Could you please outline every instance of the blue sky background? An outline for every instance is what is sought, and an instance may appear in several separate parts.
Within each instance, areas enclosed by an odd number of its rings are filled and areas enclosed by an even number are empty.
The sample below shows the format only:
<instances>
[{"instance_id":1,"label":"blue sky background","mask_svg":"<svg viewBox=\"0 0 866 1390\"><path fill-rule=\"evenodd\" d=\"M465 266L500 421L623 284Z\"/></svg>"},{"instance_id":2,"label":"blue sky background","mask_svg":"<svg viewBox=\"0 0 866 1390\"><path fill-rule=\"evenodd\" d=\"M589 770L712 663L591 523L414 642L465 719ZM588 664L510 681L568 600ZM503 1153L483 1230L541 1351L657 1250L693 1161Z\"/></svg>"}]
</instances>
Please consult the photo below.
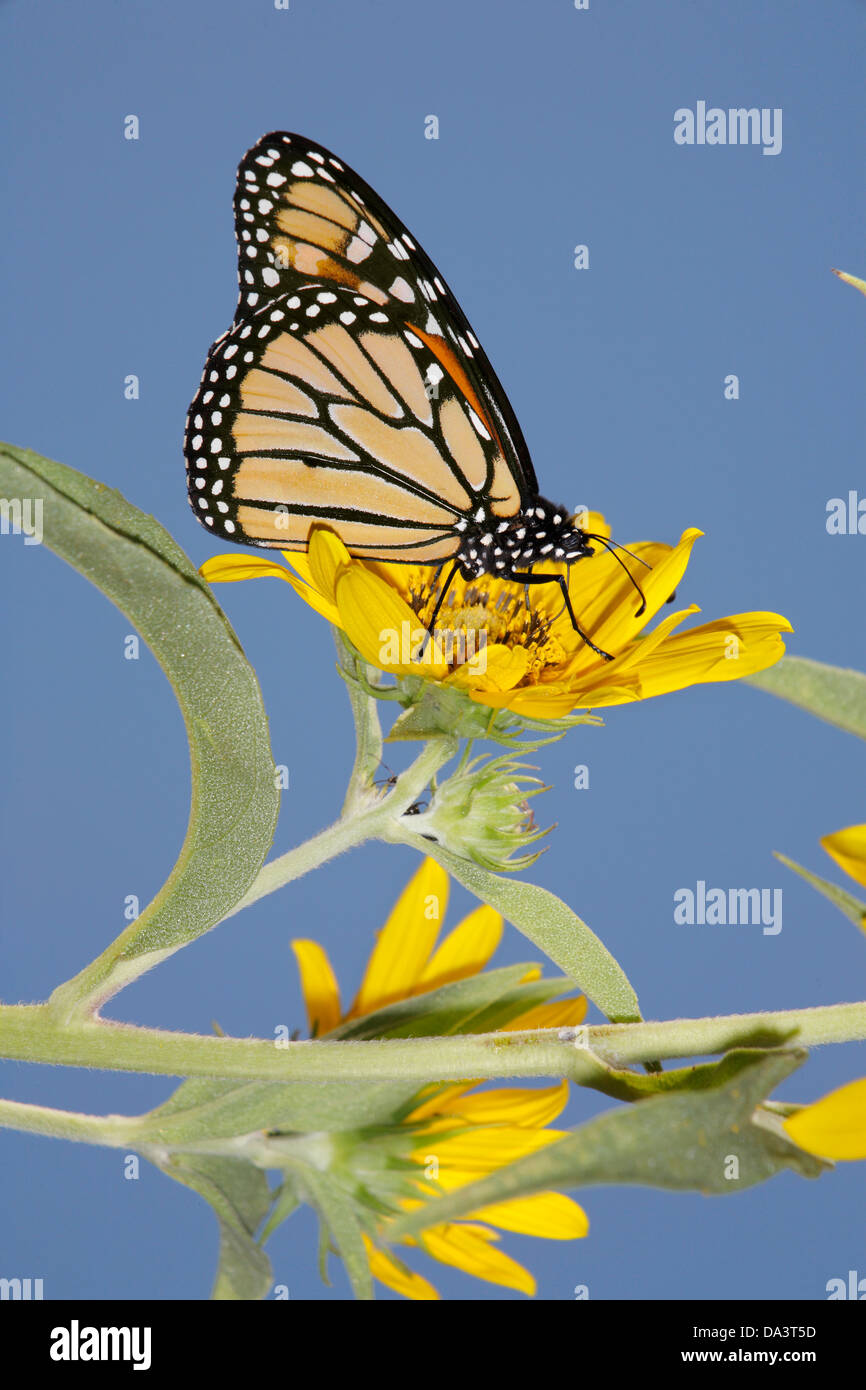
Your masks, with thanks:
<instances>
[{"instance_id":1,"label":"blue sky background","mask_svg":"<svg viewBox=\"0 0 866 1390\"><path fill-rule=\"evenodd\" d=\"M108 482L166 526L198 564L220 549L188 511L181 446L184 417L209 344L231 321L236 293L231 202L236 161L265 130L302 130L356 167L406 221L452 284L512 399L547 496L604 509L619 540L675 539L688 524L705 530L679 594L710 618L757 607L782 611L794 623L793 653L864 668L864 537L827 535L826 500L866 486L862 463L865 303L829 273L832 265L863 274L863 6L844 0L822 8L801 0L641 3L491 3L293 0L285 13L267 3L30 5L7 1L0 10L3 54L4 322L1 434ZM863 745L754 690L721 684L609 712L604 729L579 730L536 757L551 790L538 814L559 824L533 877L570 901L623 961L649 1018L793 1007L863 997L864 942L852 925L771 857L775 848L832 877L818 837L866 816ZM98 953L122 927L125 895L150 899L174 863L188 816L188 758L179 710L154 658L122 659L127 620L49 551L6 536L0 542L8 662L4 686L2 998L35 1001ZM786 1176L738 1196L709 1199L636 1189L587 1191L590 1238L562 1245L506 1236L503 1245L537 1272L540 1298L564 1300L583 1282L593 1298L823 1298L827 1279L865 1268L862 1165L845 1165L815 1183ZM46 1297L199 1299L209 1292L216 1250L215 1220L201 1200L144 1165L139 1182L123 1181L121 1153L0 1134L4 1183L0 1275L44 1277ZM353 853L215 930L117 998L112 1016L167 1028L272 1036L276 1024L304 1024L289 938L312 935L325 943L351 996L377 929L418 856L377 845ZM291 768L275 848L286 849L337 814L352 752L350 718L327 627L277 583L226 587L218 594L263 684L276 760ZM166 1098L173 1080L3 1064L0 1087L6 1096L87 1111L138 1112ZM673 892L702 878L710 885L784 889L783 931L674 926ZM672 113L701 99L711 105L783 108L783 151L675 146ZM349 1297L336 1261L330 1290L317 1280L314 1219L303 1211L271 1243L276 1277L298 1299ZM803 1101L865 1072L862 1051L852 1045L819 1051L783 1092ZM435 1267L442 1292L462 1300L519 1297ZM576 1124L609 1104L581 1090L566 1114ZM497 964L534 957L509 928ZM124 400L125 374L141 376L141 400ZM590 789L572 789L574 764L589 764ZM573 269L575 244L589 244L590 270ZM723 377L740 376L740 400L724 400ZM137 144L122 138L128 113L142 122ZM473 904L455 887L450 923ZM439 141L423 138L426 115L439 116Z\"/></svg>"}]
</instances>

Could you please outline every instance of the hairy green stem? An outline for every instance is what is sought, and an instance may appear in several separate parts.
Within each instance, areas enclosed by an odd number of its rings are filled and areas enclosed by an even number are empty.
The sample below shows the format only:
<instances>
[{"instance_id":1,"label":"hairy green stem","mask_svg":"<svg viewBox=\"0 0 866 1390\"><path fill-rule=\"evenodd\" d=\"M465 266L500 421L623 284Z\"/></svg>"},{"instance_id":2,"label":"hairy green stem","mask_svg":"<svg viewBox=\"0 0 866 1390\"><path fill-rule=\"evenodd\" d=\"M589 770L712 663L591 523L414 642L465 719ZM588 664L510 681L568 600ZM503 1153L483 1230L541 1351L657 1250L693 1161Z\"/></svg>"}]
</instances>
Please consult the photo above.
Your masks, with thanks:
<instances>
[{"instance_id":1,"label":"hairy green stem","mask_svg":"<svg viewBox=\"0 0 866 1390\"><path fill-rule=\"evenodd\" d=\"M345 680L354 722L356 737L356 753L341 816L348 817L366 801L382 756L382 735L376 698L365 690L357 680L360 662L341 630L333 628L339 663L339 669ZM367 666L365 674L369 683L379 674Z\"/></svg>"},{"instance_id":2,"label":"hairy green stem","mask_svg":"<svg viewBox=\"0 0 866 1390\"><path fill-rule=\"evenodd\" d=\"M437 770L453 757L458 741L442 736L427 743L419 756L397 780L393 789L384 800L366 800L366 809L359 809L303 844L264 865L248 891L227 916L233 916L247 906L331 859L344 851L372 838L391 838L390 832L405 812L422 793ZM364 802L356 795L355 806L363 806Z\"/></svg>"},{"instance_id":3,"label":"hairy green stem","mask_svg":"<svg viewBox=\"0 0 866 1390\"><path fill-rule=\"evenodd\" d=\"M314 1082L417 1081L521 1077L566 1077L581 1085L598 1074L597 1054L609 1065L624 1066L653 1060L711 1055L735 1047L794 1043L805 1046L866 1039L866 1001L803 1009L708 1018L594 1026L584 1029L521 1031L430 1038L344 1042L300 1041L280 1045L265 1040L210 1037L143 1028L92 1018L59 1021L48 1005L0 1006L0 1056L27 1061L188 1077L197 1076Z\"/></svg>"}]
</instances>

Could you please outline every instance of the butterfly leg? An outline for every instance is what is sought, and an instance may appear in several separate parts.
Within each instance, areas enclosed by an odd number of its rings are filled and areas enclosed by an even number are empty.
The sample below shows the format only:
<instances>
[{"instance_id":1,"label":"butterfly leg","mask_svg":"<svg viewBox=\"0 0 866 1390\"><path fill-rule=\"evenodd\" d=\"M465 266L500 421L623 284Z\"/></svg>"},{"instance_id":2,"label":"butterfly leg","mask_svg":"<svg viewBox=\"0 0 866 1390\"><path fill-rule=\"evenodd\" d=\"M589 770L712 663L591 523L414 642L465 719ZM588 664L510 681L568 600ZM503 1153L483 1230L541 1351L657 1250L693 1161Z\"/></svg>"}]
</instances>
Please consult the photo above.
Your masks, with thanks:
<instances>
[{"instance_id":1,"label":"butterfly leg","mask_svg":"<svg viewBox=\"0 0 866 1390\"><path fill-rule=\"evenodd\" d=\"M459 562L454 562L436 600L432 614L427 624L427 635L421 650L420 656L422 659L432 635L437 617L452 582L460 568ZM437 577L441 573L442 565L437 568Z\"/></svg>"},{"instance_id":2,"label":"butterfly leg","mask_svg":"<svg viewBox=\"0 0 866 1390\"><path fill-rule=\"evenodd\" d=\"M614 659L611 655L596 645L582 629L576 619L571 602L565 577L561 575L545 574L536 574L529 572L514 572L508 577L517 582L522 582L526 587L530 584L555 583L559 585L570 620L575 631L589 648L608 662Z\"/></svg>"}]
</instances>

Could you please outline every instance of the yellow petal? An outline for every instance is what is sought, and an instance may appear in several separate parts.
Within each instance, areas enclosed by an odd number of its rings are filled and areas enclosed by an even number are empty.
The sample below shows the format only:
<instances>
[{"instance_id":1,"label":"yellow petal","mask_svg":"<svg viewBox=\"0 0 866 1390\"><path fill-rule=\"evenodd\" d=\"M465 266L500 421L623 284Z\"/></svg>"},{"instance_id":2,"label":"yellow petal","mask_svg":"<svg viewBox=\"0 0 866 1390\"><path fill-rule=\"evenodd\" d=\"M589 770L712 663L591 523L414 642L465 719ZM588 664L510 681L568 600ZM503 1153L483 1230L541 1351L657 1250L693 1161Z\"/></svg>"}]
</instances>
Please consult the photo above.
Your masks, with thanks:
<instances>
[{"instance_id":1,"label":"yellow petal","mask_svg":"<svg viewBox=\"0 0 866 1390\"><path fill-rule=\"evenodd\" d=\"M453 1117L460 1117L475 1125L487 1125L491 1124L539 1129L549 1124L560 1115L568 1100L568 1081L546 1088L510 1088L492 1089L458 1097L443 1097L437 1109L445 1124Z\"/></svg>"},{"instance_id":2,"label":"yellow petal","mask_svg":"<svg viewBox=\"0 0 866 1390\"><path fill-rule=\"evenodd\" d=\"M832 1092L786 1119L783 1124L789 1135L798 1146L815 1155L838 1160L854 1160L866 1158L866 1079L859 1079Z\"/></svg>"},{"instance_id":3,"label":"yellow petal","mask_svg":"<svg viewBox=\"0 0 866 1390\"><path fill-rule=\"evenodd\" d=\"M265 557L243 553L230 553L210 557L199 569L199 574L207 583L232 582L258 577L271 577L288 578L284 567Z\"/></svg>"},{"instance_id":4,"label":"yellow petal","mask_svg":"<svg viewBox=\"0 0 866 1390\"><path fill-rule=\"evenodd\" d=\"M434 1093L420 1103L406 1118L406 1123L414 1122L418 1120L438 1115L442 1107L448 1108L455 1098L460 1096L478 1084L475 1080L453 1084L445 1088L435 1087Z\"/></svg>"},{"instance_id":5,"label":"yellow petal","mask_svg":"<svg viewBox=\"0 0 866 1390\"><path fill-rule=\"evenodd\" d=\"M626 703L639 698L637 678L630 678L630 684L612 687L595 687L584 697L581 687L563 683L538 684L503 693L472 689L469 696L476 702L491 708L507 708L516 714L538 719L564 717L576 708L595 709L608 704Z\"/></svg>"},{"instance_id":6,"label":"yellow petal","mask_svg":"<svg viewBox=\"0 0 866 1390\"><path fill-rule=\"evenodd\" d=\"M304 551L293 552L289 551L281 551L280 553L284 561L291 566L305 583L311 586L315 586L308 553Z\"/></svg>"},{"instance_id":7,"label":"yellow petal","mask_svg":"<svg viewBox=\"0 0 866 1390\"><path fill-rule=\"evenodd\" d=\"M687 608L670 614L651 631L638 640L633 641L614 662L608 664L607 668L596 673L603 678L609 673L611 678L619 680L622 673L642 664L670 635L679 626L689 617L701 611L697 605L691 605Z\"/></svg>"},{"instance_id":8,"label":"yellow petal","mask_svg":"<svg viewBox=\"0 0 866 1390\"><path fill-rule=\"evenodd\" d=\"M541 1238L566 1240L585 1237L589 1229L589 1221L583 1209L569 1197L557 1192L543 1192L527 1197L517 1198L481 1208L471 1213L471 1217L512 1232Z\"/></svg>"},{"instance_id":9,"label":"yellow petal","mask_svg":"<svg viewBox=\"0 0 866 1390\"><path fill-rule=\"evenodd\" d=\"M394 1291L414 1301L431 1301L440 1299L439 1293L426 1279L401 1265L386 1252L373 1245L365 1233L361 1234L366 1248L371 1273L375 1279Z\"/></svg>"},{"instance_id":10,"label":"yellow petal","mask_svg":"<svg viewBox=\"0 0 866 1390\"><path fill-rule=\"evenodd\" d=\"M575 1026L582 1022L587 1012L587 1000L583 995L563 1000L550 1002L539 1005L502 1026L502 1031Z\"/></svg>"},{"instance_id":11,"label":"yellow petal","mask_svg":"<svg viewBox=\"0 0 866 1390\"><path fill-rule=\"evenodd\" d=\"M348 1017L363 1016L392 1002L407 998L423 990L422 976L433 948L447 907L449 886L448 876L436 862L426 858L401 894L385 925L379 933L357 998Z\"/></svg>"},{"instance_id":12,"label":"yellow petal","mask_svg":"<svg viewBox=\"0 0 866 1390\"><path fill-rule=\"evenodd\" d=\"M641 674L651 654L663 644L673 630L689 616L700 611L697 606L693 605L688 608L669 615L648 634L633 641L609 663L598 663L591 668L587 666L583 653L576 653L565 668L565 674L572 684L572 704L579 702L582 708L595 708L597 704L597 689L610 697L611 689L630 690L634 692L633 698L642 694ZM608 699L606 703L618 703L621 701Z\"/></svg>"},{"instance_id":13,"label":"yellow petal","mask_svg":"<svg viewBox=\"0 0 866 1390\"><path fill-rule=\"evenodd\" d=\"M440 680L447 674L448 668L436 643L431 639L421 649L426 630L411 608L387 582L360 564L354 563L339 574L336 581L336 597L342 625L353 644L369 663L381 669L399 675L414 674ZM421 648L420 659L411 659L416 648Z\"/></svg>"},{"instance_id":14,"label":"yellow petal","mask_svg":"<svg viewBox=\"0 0 866 1390\"><path fill-rule=\"evenodd\" d=\"M848 827L822 838L820 844L837 864L859 884L866 887L866 823Z\"/></svg>"},{"instance_id":15,"label":"yellow petal","mask_svg":"<svg viewBox=\"0 0 866 1390\"><path fill-rule=\"evenodd\" d=\"M309 566L312 582L325 600L332 604L336 605L336 588L338 577L354 563L340 537L324 526L316 526L311 531L309 543Z\"/></svg>"},{"instance_id":16,"label":"yellow petal","mask_svg":"<svg viewBox=\"0 0 866 1390\"><path fill-rule=\"evenodd\" d=\"M295 592L301 598L316 612L332 625L337 627L341 625L338 611L335 605L323 598L314 587L298 581L289 572L284 572L284 576Z\"/></svg>"},{"instance_id":17,"label":"yellow petal","mask_svg":"<svg viewBox=\"0 0 866 1390\"><path fill-rule=\"evenodd\" d=\"M339 625L339 617L336 607L306 583L301 583L284 567L263 557L241 554L226 554L213 557L202 565L199 572L208 583L229 582L261 577L278 577L288 583L306 603L333 625Z\"/></svg>"},{"instance_id":18,"label":"yellow petal","mask_svg":"<svg viewBox=\"0 0 866 1390\"><path fill-rule=\"evenodd\" d=\"M503 931L503 917L486 904L473 911L446 936L435 951L421 974L420 980L426 990L431 990L447 983L469 977L482 971L498 947Z\"/></svg>"},{"instance_id":19,"label":"yellow petal","mask_svg":"<svg viewBox=\"0 0 866 1390\"><path fill-rule=\"evenodd\" d=\"M290 942L297 960L311 1037L320 1037L335 1028L341 1020L341 1010L338 984L326 952L316 941L305 939L296 939Z\"/></svg>"},{"instance_id":20,"label":"yellow petal","mask_svg":"<svg viewBox=\"0 0 866 1390\"><path fill-rule=\"evenodd\" d=\"M496 1234L481 1227L475 1227L464 1224L451 1224L433 1227L423 1233L422 1244L429 1254L441 1263L457 1268L477 1278L532 1295L535 1291L535 1281L529 1272L493 1244Z\"/></svg>"},{"instance_id":21,"label":"yellow petal","mask_svg":"<svg viewBox=\"0 0 866 1390\"><path fill-rule=\"evenodd\" d=\"M779 614L756 612L730 616L669 637L641 661L639 653L634 668L639 676L641 699L700 683L739 679L772 665L784 654L785 647L780 634L792 630L787 620Z\"/></svg>"},{"instance_id":22,"label":"yellow petal","mask_svg":"<svg viewBox=\"0 0 866 1390\"><path fill-rule=\"evenodd\" d=\"M512 648L500 643L489 643L472 661L460 667L450 678L453 683L472 686L481 689L496 691L510 691L524 678L529 668L529 656L525 648L519 646Z\"/></svg>"},{"instance_id":23,"label":"yellow petal","mask_svg":"<svg viewBox=\"0 0 866 1390\"><path fill-rule=\"evenodd\" d=\"M472 1128L446 1138L428 1137L425 1146L414 1151L413 1159L423 1165L428 1154L436 1154L441 1167L452 1166L464 1172L478 1174L489 1173L528 1154L534 1153L563 1137L563 1132L525 1128L515 1125L492 1125L483 1129Z\"/></svg>"},{"instance_id":24,"label":"yellow petal","mask_svg":"<svg viewBox=\"0 0 866 1390\"><path fill-rule=\"evenodd\" d=\"M861 279L850 274L834 268L832 273L836 275L844 282L861 291L861 293L866 294L866 280Z\"/></svg>"},{"instance_id":25,"label":"yellow petal","mask_svg":"<svg viewBox=\"0 0 866 1390\"><path fill-rule=\"evenodd\" d=\"M593 536L603 536L606 540L610 538L612 529L602 512L590 510L584 510L574 514L575 523L585 532Z\"/></svg>"},{"instance_id":26,"label":"yellow petal","mask_svg":"<svg viewBox=\"0 0 866 1390\"><path fill-rule=\"evenodd\" d=\"M607 606L621 602L630 594L633 601L637 598L635 588L611 551L598 548L594 556L571 566L568 575L569 591L575 611L588 616L590 605L601 601L601 607L589 616L599 619ZM626 555L621 558L639 576L647 573L647 567L657 566L673 551L670 545L658 542L639 542L628 545L630 555L636 558L637 564Z\"/></svg>"},{"instance_id":27,"label":"yellow petal","mask_svg":"<svg viewBox=\"0 0 866 1390\"><path fill-rule=\"evenodd\" d=\"M624 556L624 561L640 572L636 575L645 599L645 609L639 614L640 600L626 574L620 570L620 578L601 593L595 603L576 611L581 625L589 634L595 644L615 656L642 631L676 590L687 567L694 542L703 534L694 527L684 532L677 546L661 554L650 570L635 565ZM575 672L603 666L600 658L585 644L575 650L571 666Z\"/></svg>"}]
</instances>

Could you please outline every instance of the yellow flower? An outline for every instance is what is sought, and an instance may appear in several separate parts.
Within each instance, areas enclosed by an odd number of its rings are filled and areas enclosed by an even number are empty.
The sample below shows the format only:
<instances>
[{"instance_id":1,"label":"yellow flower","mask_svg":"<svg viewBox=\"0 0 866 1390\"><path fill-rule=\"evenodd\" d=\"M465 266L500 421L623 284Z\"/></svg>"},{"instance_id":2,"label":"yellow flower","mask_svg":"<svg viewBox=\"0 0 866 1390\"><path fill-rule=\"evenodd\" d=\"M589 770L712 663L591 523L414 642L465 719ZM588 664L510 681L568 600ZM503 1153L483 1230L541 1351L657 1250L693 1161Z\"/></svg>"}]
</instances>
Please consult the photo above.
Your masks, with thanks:
<instances>
[{"instance_id":1,"label":"yellow flower","mask_svg":"<svg viewBox=\"0 0 866 1390\"><path fill-rule=\"evenodd\" d=\"M323 947L311 940L293 941L312 1036L320 1037L344 1022L481 972L497 949L503 929L502 917L486 904L473 911L437 944L448 896L449 878L435 862L427 858L407 885L379 934L354 1003L344 1012L335 975ZM568 1082L545 1089L517 1088L477 1091L471 1081L427 1087L393 1126L384 1143L402 1132L411 1181L418 1197L399 1196L398 1205L407 1210L422 1204L424 1197L469 1183L562 1137L562 1132L546 1128L561 1112L568 1100ZM536 1290L533 1275L500 1249L497 1229L551 1239L573 1239L587 1234L588 1218L576 1203L559 1192L546 1192L485 1207L466 1220L430 1228L419 1238L407 1238L404 1244L421 1248L432 1258L489 1282L531 1294ZM432 1284L364 1234L371 1272L379 1282L411 1299L430 1300L440 1297ZM504 1025L509 1029L573 1026L583 1020L587 1000L579 997L539 1005ZM525 978L537 980L542 972L535 966Z\"/></svg>"},{"instance_id":2,"label":"yellow flower","mask_svg":"<svg viewBox=\"0 0 866 1390\"><path fill-rule=\"evenodd\" d=\"M644 636L644 628L673 595L683 577L698 530L687 530L676 547L648 541L633 544L631 564L647 602L638 614L639 595L617 556L604 548L566 569L546 561L535 572L567 573L571 603L583 629L613 660L604 660L574 632L557 584L535 585L529 609L521 585L487 576L471 580L454 578L436 622L435 640L426 641L426 627L447 569L439 576L432 567L365 561L351 557L336 533L319 526L312 531L308 553L284 553L294 572L265 557L240 554L215 556L201 567L201 575L211 583L274 575L283 579L316 611L342 630L366 662L399 678L412 675L458 687L479 704L534 719L549 719L674 691L696 683L741 678L773 665L785 651L780 633L793 630L786 619L772 612L749 612L674 632L698 608L693 605L668 615ZM596 534L605 534L605 524L593 513L590 520Z\"/></svg>"},{"instance_id":3,"label":"yellow flower","mask_svg":"<svg viewBox=\"0 0 866 1390\"><path fill-rule=\"evenodd\" d=\"M866 1079L860 1079L843 1086L800 1110L784 1121L784 1128L799 1147L817 1156L838 1160L866 1159Z\"/></svg>"},{"instance_id":4,"label":"yellow flower","mask_svg":"<svg viewBox=\"0 0 866 1390\"><path fill-rule=\"evenodd\" d=\"M833 858L836 863L860 885L866 887L866 824L847 827L822 838L820 842L825 851Z\"/></svg>"}]
</instances>

